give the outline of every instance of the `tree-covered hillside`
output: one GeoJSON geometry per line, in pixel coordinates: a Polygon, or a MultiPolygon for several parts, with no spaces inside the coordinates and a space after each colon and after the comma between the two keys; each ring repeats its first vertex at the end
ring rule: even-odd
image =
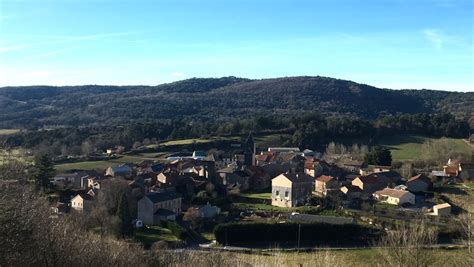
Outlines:
{"type": "Polygon", "coordinates": [[[373,119],[384,115],[406,113],[427,113],[450,112],[462,119],[471,119],[474,115],[474,93],[465,93],[425,90],[397,90],[381,89],[348,81],[322,77],[296,77],[258,80],[252,80],[232,77],[222,78],[196,78],[155,86],[100,86],[94,85],[61,87],[39,86],[0,88],[0,128],[33,128],[57,125],[124,125],[131,122],[145,122],[162,121],[171,119],[224,120],[231,118],[250,118],[258,116],[285,115],[296,115],[308,112],[315,112],[325,115],[348,115],[365,119],[373,119]]]}

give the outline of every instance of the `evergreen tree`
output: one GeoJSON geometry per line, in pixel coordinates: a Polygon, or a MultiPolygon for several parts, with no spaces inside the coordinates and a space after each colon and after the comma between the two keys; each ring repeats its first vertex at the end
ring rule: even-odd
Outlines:
{"type": "Polygon", "coordinates": [[[35,180],[35,182],[38,188],[42,188],[44,192],[49,186],[50,184],[50,178],[52,178],[55,174],[54,164],[53,163],[49,156],[45,154],[40,156],[35,159],[35,163],[36,173],[34,176],[35,180]]]}
{"type": "Polygon", "coordinates": [[[391,151],[387,148],[379,146],[372,148],[372,151],[366,154],[364,159],[367,164],[375,165],[379,165],[390,166],[392,161],[391,151]]]}
{"type": "Polygon", "coordinates": [[[122,193],[121,197],[120,197],[116,214],[119,220],[118,235],[122,237],[130,236],[133,235],[133,230],[132,219],[130,214],[128,201],[125,193],[122,193]]]}

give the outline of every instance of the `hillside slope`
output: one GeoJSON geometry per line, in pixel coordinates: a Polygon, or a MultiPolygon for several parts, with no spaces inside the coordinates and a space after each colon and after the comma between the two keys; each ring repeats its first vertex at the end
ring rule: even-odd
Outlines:
{"type": "Polygon", "coordinates": [[[215,119],[240,118],[281,114],[294,114],[302,112],[317,112],[329,115],[348,115],[366,118],[375,118],[383,114],[451,112],[461,118],[468,119],[473,116],[474,93],[465,93],[425,90],[396,90],[382,89],[354,82],[318,76],[319,77],[292,77],[256,80],[252,80],[233,77],[213,78],[196,78],[155,86],[98,86],[94,85],[59,87],[44,86],[12,87],[0,88],[0,128],[25,127],[37,127],[47,125],[125,124],[132,120],[149,121],[178,118],[215,119]]]}

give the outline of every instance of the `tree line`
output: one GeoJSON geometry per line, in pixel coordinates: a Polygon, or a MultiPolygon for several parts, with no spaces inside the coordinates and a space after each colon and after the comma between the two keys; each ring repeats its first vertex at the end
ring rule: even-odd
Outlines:
{"type": "Polygon", "coordinates": [[[50,130],[26,131],[13,135],[4,137],[4,146],[11,148],[15,147],[32,148],[38,151],[43,151],[51,155],[85,155],[119,145],[124,146],[128,149],[143,145],[151,144],[170,139],[200,138],[236,135],[245,135],[249,133],[272,132],[289,133],[291,138],[282,138],[282,144],[314,149],[323,148],[330,142],[338,139],[355,138],[369,142],[373,139],[396,134],[415,134],[439,137],[463,138],[469,136],[470,128],[466,121],[458,120],[451,114],[406,114],[395,116],[385,116],[374,120],[346,117],[327,117],[312,113],[295,116],[259,116],[247,119],[235,119],[226,121],[212,120],[201,121],[182,119],[150,123],[140,122],[114,126],[67,127],[50,130]]]}

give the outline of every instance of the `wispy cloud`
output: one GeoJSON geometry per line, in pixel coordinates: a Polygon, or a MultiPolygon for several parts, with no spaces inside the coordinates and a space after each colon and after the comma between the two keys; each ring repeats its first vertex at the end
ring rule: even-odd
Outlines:
{"type": "Polygon", "coordinates": [[[22,50],[28,48],[32,46],[30,45],[12,45],[8,46],[1,46],[0,49],[0,53],[4,53],[9,52],[22,50]]]}
{"type": "MultiPolygon", "coordinates": [[[[83,35],[42,35],[28,36],[29,38],[34,37],[36,40],[30,43],[26,42],[26,44],[11,44],[0,46],[0,53],[6,53],[10,52],[23,50],[40,46],[61,45],[73,43],[75,45],[80,45],[81,42],[95,41],[102,40],[110,40],[110,38],[117,37],[119,38],[124,37],[136,35],[143,33],[142,31],[131,31],[127,32],[119,32],[99,33],[83,35]]],[[[38,55],[38,57],[50,56],[63,53],[71,48],[69,47],[65,47],[49,52],[38,55]]],[[[120,39],[116,42],[124,41],[126,42],[131,40],[125,39],[120,39]]],[[[31,58],[37,57],[35,54],[31,58]]]]}
{"type": "Polygon", "coordinates": [[[423,32],[424,37],[432,43],[438,50],[442,50],[444,41],[443,38],[443,37],[439,31],[435,29],[424,29],[423,32]]]}
{"type": "Polygon", "coordinates": [[[172,77],[177,78],[182,78],[184,75],[184,73],[180,72],[172,72],[171,75],[172,77]]]}

